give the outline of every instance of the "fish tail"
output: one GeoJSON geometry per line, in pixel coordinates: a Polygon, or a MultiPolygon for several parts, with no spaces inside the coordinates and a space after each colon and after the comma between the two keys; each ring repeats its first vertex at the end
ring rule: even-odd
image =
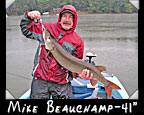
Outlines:
{"type": "Polygon", "coordinates": [[[117,85],[112,82],[107,80],[109,84],[107,86],[103,86],[105,87],[106,94],[111,98],[112,98],[112,90],[115,89],[120,90],[121,88],[117,85]]]}

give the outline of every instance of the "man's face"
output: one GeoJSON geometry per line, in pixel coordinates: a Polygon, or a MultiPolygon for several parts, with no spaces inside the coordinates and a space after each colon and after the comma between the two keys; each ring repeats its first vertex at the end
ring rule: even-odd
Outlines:
{"type": "Polygon", "coordinates": [[[66,13],[62,14],[61,21],[61,25],[63,29],[68,30],[72,28],[73,24],[73,15],[71,13],[65,12],[66,13]]]}

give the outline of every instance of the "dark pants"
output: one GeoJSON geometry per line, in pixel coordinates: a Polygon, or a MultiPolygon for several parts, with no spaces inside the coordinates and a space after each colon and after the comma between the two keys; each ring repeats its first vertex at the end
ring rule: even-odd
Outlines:
{"type": "Polygon", "coordinates": [[[72,88],[71,83],[63,84],[56,84],[58,83],[43,80],[39,80],[34,78],[32,82],[31,88],[31,92],[30,97],[32,99],[50,99],[50,94],[52,97],[52,99],[73,99],[72,90],[72,88]]]}

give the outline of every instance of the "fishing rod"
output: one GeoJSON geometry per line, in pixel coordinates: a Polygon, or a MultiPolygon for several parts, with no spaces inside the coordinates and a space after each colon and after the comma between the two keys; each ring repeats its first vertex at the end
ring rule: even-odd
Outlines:
{"type": "MultiPolygon", "coordinates": [[[[16,76],[20,78],[27,79],[28,80],[32,80],[32,78],[27,78],[23,76],[10,72],[5,72],[8,74],[16,76]]],[[[40,21],[42,27],[42,31],[46,30],[45,29],[44,25],[43,24],[41,16],[40,19],[36,19],[32,20],[35,22],[33,23],[38,23],[40,21]]]]}
{"type": "MultiPolygon", "coordinates": [[[[43,33],[45,29],[45,28],[42,21],[42,20],[41,16],[40,19],[35,19],[33,20],[35,24],[36,23],[41,23],[42,29],[43,33]]],[[[27,78],[23,76],[10,72],[5,72],[8,74],[16,76],[20,78],[27,79],[28,80],[32,80],[32,78],[27,78]]]]}
{"type": "Polygon", "coordinates": [[[8,74],[16,76],[20,78],[26,79],[29,80],[33,80],[31,78],[27,78],[23,76],[13,73],[9,72],[5,72],[8,74]]]}

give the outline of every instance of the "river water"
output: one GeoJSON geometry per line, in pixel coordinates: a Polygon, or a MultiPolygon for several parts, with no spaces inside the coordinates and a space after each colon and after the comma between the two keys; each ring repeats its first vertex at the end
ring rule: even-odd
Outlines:
{"type": "MultiPolygon", "coordinates": [[[[80,35],[84,42],[85,47],[84,54],[84,58],[86,60],[85,53],[89,52],[96,53],[98,57],[91,59],[96,62],[96,65],[104,65],[107,69],[107,73],[117,76],[120,81],[123,85],[130,96],[138,87],[138,14],[90,14],[88,15],[78,15],[78,22],[76,32],[80,35]]],[[[34,57],[37,47],[38,43],[34,40],[26,39],[22,34],[19,26],[22,16],[9,16],[6,20],[6,88],[16,97],[14,98],[19,98],[23,93],[31,87],[31,81],[32,79],[31,74],[33,66],[33,61],[34,57]]],[[[42,16],[43,22],[57,22],[57,16],[42,16]]]]}

